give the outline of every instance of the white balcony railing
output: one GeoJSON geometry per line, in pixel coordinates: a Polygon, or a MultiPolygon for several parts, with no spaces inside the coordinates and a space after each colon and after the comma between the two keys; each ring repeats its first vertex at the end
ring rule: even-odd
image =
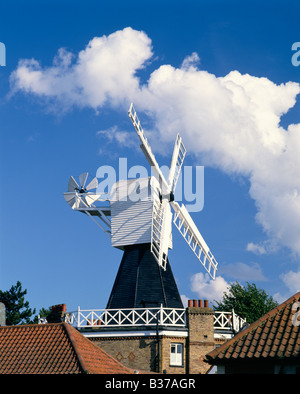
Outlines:
{"type": "Polygon", "coordinates": [[[78,328],[97,327],[107,327],[111,328],[115,327],[148,326],[154,326],[158,325],[169,326],[183,327],[186,325],[185,320],[185,309],[180,309],[166,308],[160,307],[162,308],[147,308],[125,309],[109,309],[87,310],[81,310],[80,308],[75,312],[66,313],[65,321],[78,328]]]}
{"type": "MultiPolygon", "coordinates": [[[[144,327],[155,326],[186,327],[186,309],[170,308],[146,308],[124,309],[106,309],[82,310],[79,306],[77,311],[66,313],[64,321],[78,328],[92,328],[137,327],[135,326],[144,327]]],[[[239,317],[234,311],[230,312],[215,311],[214,316],[214,330],[222,332],[238,332],[247,321],[239,317]]],[[[46,323],[40,318],[40,323],[46,323]]]]}
{"type": "Polygon", "coordinates": [[[235,314],[234,310],[231,311],[233,312],[229,312],[215,311],[214,320],[214,330],[217,331],[217,330],[224,331],[231,331],[236,332],[240,331],[245,324],[246,323],[246,319],[242,319],[242,318],[235,314]]]}

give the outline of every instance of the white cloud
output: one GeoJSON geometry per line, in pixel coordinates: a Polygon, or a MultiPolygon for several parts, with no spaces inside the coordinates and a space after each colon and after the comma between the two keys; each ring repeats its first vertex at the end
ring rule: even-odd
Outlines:
{"type": "Polygon", "coordinates": [[[300,291],[300,270],[296,271],[290,271],[279,276],[287,288],[288,290],[283,292],[283,294],[279,292],[275,293],[273,297],[274,299],[281,303],[285,301],[289,298],[296,293],[300,291]]]}
{"type": "MultiPolygon", "coordinates": [[[[229,174],[233,173],[247,177],[250,181],[250,196],[254,199],[257,209],[256,219],[270,239],[289,248],[300,258],[300,123],[289,125],[285,130],[280,123],[281,119],[295,104],[300,88],[299,83],[289,82],[278,85],[266,78],[260,78],[234,71],[223,77],[218,77],[206,71],[198,69],[199,57],[195,52],[184,59],[181,68],[175,68],[170,65],[162,65],[151,74],[147,83],[142,86],[137,75],[138,70],[143,69],[152,56],[151,39],[143,32],[127,28],[107,36],[96,37],[76,56],[62,49],[55,58],[52,66],[43,68],[36,60],[21,60],[11,77],[12,91],[22,91],[46,98],[52,102],[58,101],[66,107],[74,105],[91,107],[98,111],[104,105],[116,107],[121,105],[127,109],[132,100],[139,111],[146,111],[154,121],[153,130],[148,134],[154,151],[166,153],[164,141],[172,149],[176,133],[180,131],[188,151],[196,156],[201,155],[201,164],[214,166],[229,174]],[[156,138],[151,138],[154,132],[156,138]]],[[[255,249],[253,244],[249,248],[255,249]]]]}
{"type": "Polygon", "coordinates": [[[283,281],[284,283],[293,294],[299,292],[300,290],[300,270],[298,271],[289,271],[289,272],[285,274],[281,274],[280,277],[283,281]]]}
{"type": "Polygon", "coordinates": [[[256,244],[251,242],[247,244],[246,250],[254,253],[258,255],[262,255],[267,253],[265,246],[262,244],[256,244]]]}
{"type": "Polygon", "coordinates": [[[228,276],[232,278],[237,280],[248,281],[265,281],[266,279],[259,264],[258,263],[254,263],[250,265],[243,263],[239,262],[237,263],[233,263],[225,265],[223,265],[221,269],[223,275],[224,273],[228,276]]]}
{"type": "Polygon", "coordinates": [[[120,130],[117,126],[113,126],[109,128],[104,130],[100,130],[96,132],[97,137],[98,136],[104,136],[109,143],[117,143],[120,145],[134,148],[137,146],[136,141],[131,138],[132,134],[132,133],[129,132],[124,130],[120,130]]]}
{"type": "Polygon", "coordinates": [[[250,178],[250,196],[254,199],[257,209],[256,219],[270,239],[289,248],[300,258],[300,124],[290,126],[285,130],[280,125],[281,116],[292,108],[300,91],[300,84],[289,82],[285,84],[277,85],[266,78],[259,78],[234,71],[223,78],[218,78],[208,72],[194,69],[176,69],[170,66],[163,66],[153,72],[148,83],[148,96],[143,108],[152,110],[155,114],[158,129],[164,131],[160,139],[170,142],[174,140],[176,133],[180,130],[186,145],[189,151],[201,156],[202,162],[215,166],[228,173],[234,173],[250,178]]]}
{"type": "Polygon", "coordinates": [[[181,68],[187,71],[195,70],[196,71],[199,64],[200,64],[200,60],[199,55],[195,52],[194,52],[189,56],[185,57],[185,58],[182,63],[181,68]]]}
{"type": "Polygon", "coordinates": [[[255,254],[258,255],[270,254],[275,252],[278,250],[278,246],[276,240],[274,239],[270,240],[268,240],[257,243],[256,244],[252,242],[248,243],[246,247],[246,250],[255,254]]]}
{"type": "Polygon", "coordinates": [[[198,273],[191,277],[191,290],[196,293],[199,299],[208,299],[212,301],[217,300],[215,301],[220,301],[225,293],[228,289],[230,285],[220,276],[217,276],[213,282],[208,274],[198,273]]]}
{"type": "Polygon", "coordinates": [[[117,31],[109,36],[95,37],[88,44],[78,55],[75,62],[75,56],[64,49],[60,49],[51,66],[43,68],[36,60],[20,60],[17,69],[11,74],[11,84],[13,92],[20,90],[50,99],[57,100],[66,107],[73,105],[82,107],[86,106],[98,109],[104,105],[118,105],[130,97],[135,95],[135,91],[139,88],[139,80],[136,75],[137,71],[144,67],[144,63],[152,56],[151,41],[145,33],[136,31],[128,27],[121,31],[117,31]]]}
{"type": "Polygon", "coordinates": [[[181,295],[180,298],[181,296],[181,300],[182,302],[184,307],[186,308],[188,306],[188,302],[189,298],[185,295],[181,295]]]}

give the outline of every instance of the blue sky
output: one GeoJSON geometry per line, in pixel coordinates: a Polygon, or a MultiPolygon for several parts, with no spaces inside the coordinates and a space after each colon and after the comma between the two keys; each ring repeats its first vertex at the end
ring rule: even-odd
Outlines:
{"type": "Polygon", "coordinates": [[[300,41],[299,17],[300,5],[295,1],[245,1],[148,1],[87,1],[11,2],[0,7],[0,41],[6,46],[6,67],[0,67],[1,195],[0,220],[0,289],[7,290],[19,280],[28,291],[30,306],[37,309],[59,303],[66,303],[68,310],[83,308],[105,308],[122,255],[120,251],[112,248],[106,235],[86,216],[72,211],[63,199],[69,177],[87,171],[93,177],[100,166],[109,165],[118,168],[118,157],[128,157],[128,165],[148,165],[139,147],[139,141],[127,114],[130,102],[134,102],[159,164],[169,164],[176,133],[180,132],[188,150],[184,165],[205,166],[204,209],[191,215],[219,263],[216,282],[210,281],[179,233],[173,228],[174,247],[169,256],[180,293],[186,298],[218,299],[232,281],[255,283],[281,302],[299,290],[300,276],[300,103],[300,68],[292,64],[292,44],[300,41]]]}

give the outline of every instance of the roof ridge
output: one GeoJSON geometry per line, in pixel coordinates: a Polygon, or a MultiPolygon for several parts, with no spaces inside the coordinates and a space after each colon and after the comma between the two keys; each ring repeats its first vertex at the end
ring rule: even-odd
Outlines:
{"type": "Polygon", "coordinates": [[[241,332],[247,332],[251,331],[251,329],[257,328],[260,324],[260,323],[264,322],[273,316],[277,313],[281,312],[284,308],[299,297],[300,297],[300,291],[299,291],[288,299],[277,306],[258,319],[249,326],[243,331],[241,332]]]}
{"type": "Polygon", "coordinates": [[[30,327],[30,328],[35,327],[40,328],[47,326],[58,326],[63,324],[65,322],[58,322],[48,323],[48,322],[45,324],[37,323],[31,324],[33,323],[22,324],[12,325],[8,325],[0,326],[0,329],[18,329],[30,327]]]}
{"type": "Polygon", "coordinates": [[[299,291],[288,299],[267,313],[251,324],[246,328],[238,333],[232,338],[219,347],[215,349],[209,353],[209,358],[212,358],[221,351],[224,351],[234,344],[234,343],[239,341],[243,336],[247,336],[251,331],[256,331],[258,327],[267,322],[271,318],[278,313],[280,313],[283,309],[294,301],[300,298],[300,291],[299,291]]]}
{"type": "Polygon", "coordinates": [[[81,354],[78,346],[76,342],[76,338],[74,338],[73,331],[74,328],[69,325],[68,323],[63,322],[61,323],[65,330],[67,334],[77,358],[79,362],[79,365],[83,372],[87,374],[89,374],[87,364],[86,366],[85,361],[81,354]]]}
{"type": "Polygon", "coordinates": [[[120,366],[122,369],[126,369],[129,373],[134,373],[133,369],[127,367],[112,356],[101,348],[96,345],[91,341],[83,335],[68,323],[63,323],[64,326],[67,332],[71,342],[74,350],[79,361],[81,367],[85,373],[89,373],[89,369],[84,358],[81,354],[79,347],[77,346],[76,339],[73,333],[75,333],[81,336],[81,340],[83,340],[87,343],[89,347],[94,349],[98,352],[100,352],[110,359],[116,364],[120,366]]]}
{"type": "Polygon", "coordinates": [[[70,373],[91,374],[104,373],[133,374],[134,370],[125,366],[108,354],[100,347],[95,345],[76,328],[65,322],[59,322],[55,323],[35,325],[4,326],[0,331],[0,373],[70,373]]]}

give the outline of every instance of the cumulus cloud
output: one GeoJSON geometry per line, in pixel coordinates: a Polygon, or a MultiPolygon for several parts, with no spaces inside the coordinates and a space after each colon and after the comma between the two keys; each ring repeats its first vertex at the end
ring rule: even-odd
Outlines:
{"type": "Polygon", "coordinates": [[[254,263],[250,265],[240,262],[236,263],[230,263],[232,264],[223,265],[221,269],[221,273],[226,275],[236,280],[249,281],[265,281],[266,279],[259,264],[258,263],[254,263]]]}
{"type": "Polygon", "coordinates": [[[191,71],[192,70],[196,71],[199,64],[200,64],[200,60],[199,55],[195,52],[194,52],[190,55],[185,57],[182,63],[181,68],[187,71],[191,71]]]}
{"type": "Polygon", "coordinates": [[[137,147],[136,141],[131,138],[132,135],[129,131],[121,130],[116,126],[113,126],[109,128],[104,130],[100,130],[96,132],[96,135],[100,137],[104,136],[109,143],[116,143],[122,145],[123,147],[125,146],[135,148],[137,147]]]}
{"type": "Polygon", "coordinates": [[[246,250],[253,253],[257,255],[263,255],[267,254],[274,253],[278,250],[278,246],[275,239],[271,239],[273,240],[268,240],[257,243],[249,242],[246,247],[246,250]]]}
{"type": "Polygon", "coordinates": [[[179,297],[181,297],[181,301],[182,301],[184,307],[188,307],[188,302],[189,298],[185,295],[184,294],[179,297]]]}
{"type": "Polygon", "coordinates": [[[282,115],[295,105],[296,97],[300,91],[300,85],[292,82],[277,85],[266,78],[259,78],[233,71],[221,79],[207,72],[194,69],[176,69],[169,65],[164,65],[152,73],[148,83],[147,103],[143,103],[145,109],[150,107],[156,118],[157,129],[163,131],[160,140],[173,141],[178,130],[182,133],[188,151],[201,156],[202,162],[216,167],[229,174],[234,173],[247,177],[250,181],[250,196],[254,199],[257,209],[256,219],[270,238],[271,243],[286,246],[300,258],[300,124],[291,125],[285,130],[280,124],[282,115]]]}
{"type": "MultiPolygon", "coordinates": [[[[256,219],[273,243],[286,246],[300,258],[300,124],[292,124],[283,129],[280,119],[295,105],[297,96],[300,92],[300,84],[293,82],[277,84],[266,78],[260,78],[234,70],[221,78],[199,68],[199,55],[194,53],[184,58],[180,69],[169,65],[162,65],[152,72],[147,82],[142,85],[137,72],[145,67],[153,55],[151,39],[143,32],[127,28],[107,36],[93,38],[77,56],[63,49],[59,50],[51,66],[43,68],[35,59],[21,60],[17,68],[11,75],[11,84],[13,92],[23,91],[66,106],[90,107],[98,110],[105,105],[115,107],[127,108],[132,100],[139,111],[145,111],[153,122],[149,138],[154,151],[159,151],[168,144],[172,148],[176,134],[180,131],[188,151],[196,156],[201,155],[201,164],[214,166],[229,174],[235,173],[248,178],[250,182],[250,195],[255,202],[257,210],[256,219]],[[159,138],[151,138],[153,133],[159,138]]],[[[264,252],[252,244],[248,250],[264,252]]]]}
{"type": "Polygon", "coordinates": [[[251,242],[247,244],[246,250],[258,255],[262,255],[267,253],[265,246],[261,244],[256,244],[252,242],[251,242]]]}
{"type": "Polygon", "coordinates": [[[283,282],[287,288],[287,290],[282,293],[279,292],[274,294],[274,299],[275,299],[280,303],[284,302],[287,299],[296,293],[300,291],[300,270],[296,271],[289,271],[280,275],[280,278],[283,282]]]}
{"type": "Polygon", "coordinates": [[[208,299],[212,301],[216,300],[217,301],[221,300],[225,292],[227,292],[230,285],[226,282],[224,278],[218,275],[214,281],[211,280],[208,274],[198,273],[191,277],[191,290],[197,294],[198,298],[203,299],[203,298],[208,299]]]}
{"type": "Polygon", "coordinates": [[[112,105],[119,105],[125,100],[134,95],[139,86],[139,80],[136,74],[138,70],[144,67],[144,63],[152,56],[151,41],[145,33],[136,31],[129,27],[121,31],[118,31],[108,36],[94,37],[81,52],[76,56],[64,49],[60,49],[54,59],[52,66],[43,68],[40,63],[33,59],[20,60],[17,69],[11,74],[11,84],[13,92],[20,90],[49,99],[57,100],[66,107],[74,105],[99,109],[105,104],[112,105]]]}
{"type": "Polygon", "coordinates": [[[300,291],[300,270],[298,271],[290,271],[287,273],[280,275],[281,278],[290,291],[294,294],[300,291]]]}

